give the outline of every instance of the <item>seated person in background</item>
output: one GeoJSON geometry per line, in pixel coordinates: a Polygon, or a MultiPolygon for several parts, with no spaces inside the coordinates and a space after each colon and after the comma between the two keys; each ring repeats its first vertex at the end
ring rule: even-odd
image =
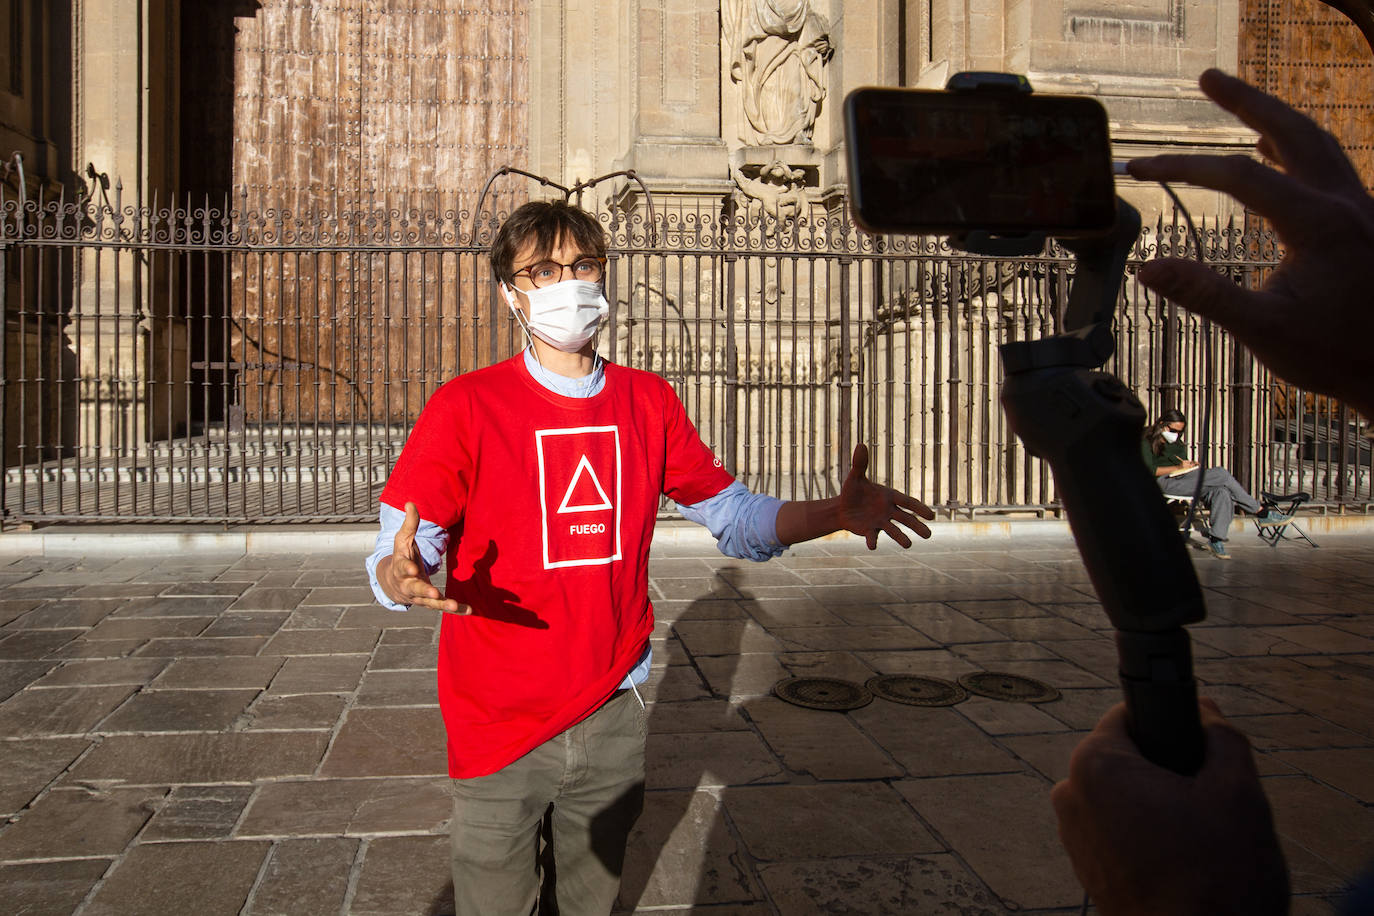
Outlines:
{"type": "MultiPolygon", "coordinates": [[[[1186,458],[1186,448],[1181,438],[1186,425],[1184,414],[1171,408],[1146,430],[1142,443],[1142,455],[1165,495],[1192,497],[1196,491],[1197,483],[1196,473],[1197,463],[1186,458]]],[[[1255,516],[1261,525],[1280,526],[1290,523],[1292,518],[1273,509],[1266,509],[1242,487],[1229,471],[1218,466],[1203,470],[1201,497],[1210,510],[1210,524],[1205,527],[1209,551],[1218,559],[1230,559],[1225,544],[1236,506],[1255,516]]]]}

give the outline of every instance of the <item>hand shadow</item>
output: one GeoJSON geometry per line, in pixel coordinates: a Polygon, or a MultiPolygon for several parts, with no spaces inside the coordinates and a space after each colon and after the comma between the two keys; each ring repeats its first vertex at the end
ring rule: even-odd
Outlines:
{"type": "Polygon", "coordinates": [[[464,588],[465,593],[481,595],[483,600],[481,608],[470,604],[468,614],[502,622],[535,629],[550,629],[549,623],[538,616],[536,612],[521,605],[519,596],[509,590],[497,587],[492,583],[491,572],[498,555],[497,544],[491,540],[483,556],[474,565],[473,575],[467,580],[454,580],[464,588]]]}

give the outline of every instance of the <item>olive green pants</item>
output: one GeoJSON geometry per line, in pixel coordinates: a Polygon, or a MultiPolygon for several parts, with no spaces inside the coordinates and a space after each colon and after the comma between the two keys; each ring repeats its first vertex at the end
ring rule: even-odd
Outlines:
{"type": "Polygon", "coordinates": [[[537,910],[564,916],[606,916],[613,907],[619,889],[628,835],[642,808],[647,717],[638,696],[623,690],[586,719],[497,772],[483,777],[451,780],[453,800],[451,863],[457,916],[528,916],[537,910]],[[540,826],[548,811],[554,875],[541,866],[540,826]],[[557,910],[540,897],[542,884],[555,887],[557,910]]]}

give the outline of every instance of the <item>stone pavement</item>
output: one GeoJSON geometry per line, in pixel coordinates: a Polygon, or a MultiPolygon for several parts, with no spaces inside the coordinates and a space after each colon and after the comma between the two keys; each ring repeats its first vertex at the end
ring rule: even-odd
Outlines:
{"type": "MultiPolygon", "coordinates": [[[[728,560],[702,539],[656,545],[651,570],[659,621],[650,689],[649,792],[627,862],[622,911],[732,914],[1076,913],[1082,897],[1056,838],[1047,789],[1064,774],[1070,749],[1117,697],[1111,636],[1068,535],[1054,530],[1007,539],[946,539],[870,553],[849,537],[805,545],[764,566],[728,560]],[[1062,700],[1037,706],[973,698],[950,708],[919,708],[881,699],[848,714],[796,708],[769,696],[783,676],[825,675],[863,681],[876,672],[949,677],[984,669],[1028,675],[1061,689],[1062,700]]],[[[288,555],[184,553],[0,560],[0,897],[7,912],[31,914],[424,914],[449,912],[443,731],[434,698],[436,614],[394,614],[372,605],[357,549],[288,555]]],[[[1323,538],[1321,550],[1236,537],[1232,563],[1197,555],[1211,616],[1192,630],[1204,688],[1253,739],[1292,871],[1297,915],[1329,913],[1332,896],[1374,855],[1374,534],[1323,538]]]]}

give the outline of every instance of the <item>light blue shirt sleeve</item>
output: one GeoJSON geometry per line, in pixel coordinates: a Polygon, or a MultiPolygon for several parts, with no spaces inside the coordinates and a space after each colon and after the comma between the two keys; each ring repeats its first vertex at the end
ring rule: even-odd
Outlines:
{"type": "Polygon", "coordinates": [[[706,527],[717,540],[720,552],[728,556],[762,562],[781,555],[787,548],[776,536],[776,517],[784,501],[768,495],[754,493],[737,480],[714,496],[691,505],[675,504],[685,518],[706,527]]]}
{"type": "MultiPolygon", "coordinates": [[[[382,606],[395,611],[405,611],[409,607],[392,601],[381,588],[377,579],[376,570],[378,563],[393,552],[394,538],[404,521],[405,513],[385,503],[381,503],[379,513],[380,524],[374,551],[366,560],[365,564],[374,596],[382,606]]],[[[415,541],[428,574],[433,574],[441,563],[448,547],[448,532],[436,524],[421,519],[415,537],[415,541]]]]}

